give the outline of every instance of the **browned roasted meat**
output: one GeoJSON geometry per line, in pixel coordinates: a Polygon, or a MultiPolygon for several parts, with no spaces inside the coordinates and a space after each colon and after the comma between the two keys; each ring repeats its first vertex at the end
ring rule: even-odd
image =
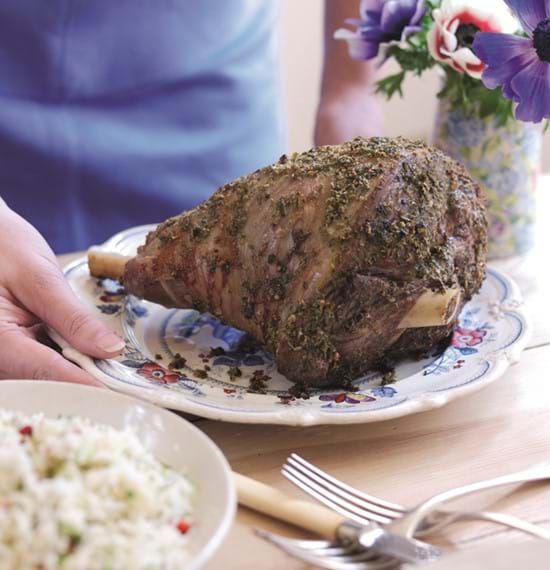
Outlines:
{"type": "Polygon", "coordinates": [[[440,152],[421,143],[398,139],[356,139],[341,146],[323,147],[281,158],[279,162],[225,185],[200,207],[168,220],[148,236],[137,257],[127,263],[123,282],[130,293],[168,306],[191,307],[212,313],[223,321],[248,332],[274,354],[278,369],[290,379],[314,386],[342,383],[378,365],[383,360],[428,350],[449,336],[453,325],[413,329],[398,328],[401,320],[425,290],[462,289],[462,305],[478,291],[485,276],[486,218],[479,187],[459,164],[440,152]]]}

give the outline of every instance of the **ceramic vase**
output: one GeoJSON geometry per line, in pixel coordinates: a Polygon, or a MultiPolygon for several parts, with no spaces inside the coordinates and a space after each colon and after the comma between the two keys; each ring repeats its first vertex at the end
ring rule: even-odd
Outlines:
{"type": "Polygon", "coordinates": [[[537,178],[540,172],[543,126],[512,120],[505,125],[500,125],[495,117],[480,118],[477,114],[467,114],[459,109],[451,109],[447,100],[440,99],[431,143],[465,165],[470,174],[479,181],[486,193],[488,204],[489,230],[489,258],[494,259],[509,257],[526,253],[534,244],[537,178]]]}

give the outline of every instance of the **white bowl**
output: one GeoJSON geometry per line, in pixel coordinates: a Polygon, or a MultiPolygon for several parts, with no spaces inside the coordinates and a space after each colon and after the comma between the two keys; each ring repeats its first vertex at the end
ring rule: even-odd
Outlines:
{"type": "Polygon", "coordinates": [[[41,412],[50,417],[56,417],[60,414],[81,416],[120,429],[128,427],[137,435],[145,446],[162,462],[176,469],[183,470],[196,487],[195,521],[189,543],[191,559],[186,566],[186,570],[197,570],[210,558],[227,534],[235,514],[236,497],[231,470],[222,453],[208,437],[190,423],[173,413],[131,397],[108,390],[57,382],[19,381],[0,381],[0,407],[29,414],[41,412]]]}

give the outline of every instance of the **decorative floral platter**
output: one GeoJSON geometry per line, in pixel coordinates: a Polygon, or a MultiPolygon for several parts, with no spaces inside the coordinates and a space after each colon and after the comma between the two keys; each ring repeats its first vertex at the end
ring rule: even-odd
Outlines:
{"type": "MultiPolygon", "coordinates": [[[[518,287],[511,279],[491,269],[481,291],[464,309],[449,346],[445,351],[428,355],[423,360],[402,362],[396,366],[396,382],[383,386],[381,373],[371,373],[354,381],[355,391],[330,390],[313,391],[308,399],[295,398],[288,391],[292,384],[277,372],[271,355],[263,351],[244,353],[238,347],[245,334],[222,323],[209,315],[190,310],[168,309],[127,295],[117,282],[92,278],[88,271],[87,262],[84,257],[65,268],[66,277],[78,296],[126,341],[124,355],[110,360],[93,359],[78,352],[52,331],[52,336],[62,346],[65,357],[76,362],[110,388],[140,397],[159,405],[206,418],[235,422],[301,425],[358,423],[379,421],[439,407],[458,397],[475,392],[500,377],[509,366],[517,361],[527,342],[529,329],[518,287]],[[265,387],[265,393],[251,392],[251,381],[265,387]],[[176,355],[180,355],[177,370],[170,366],[176,355]]],[[[152,226],[141,226],[117,234],[102,246],[107,250],[131,256],[152,226]]]]}

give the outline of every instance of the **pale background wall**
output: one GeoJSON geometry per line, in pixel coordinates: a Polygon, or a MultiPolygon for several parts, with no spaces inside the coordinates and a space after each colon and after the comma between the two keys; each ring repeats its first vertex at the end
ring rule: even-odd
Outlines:
{"type": "MultiPolygon", "coordinates": [[[[324,0],[281,0],[282,17],[281,22],[282,66],[286,92],[289,118],[289,143],[291,151],[307,149],[312,146],[312,133],[317,100],[322,57],[322,29],[324,0]]],[[[385,105],[385,123],[386,133],[390,136],[402,135],[414,138],[427,138],[432,124],[436,102],[437,77],[433,73],[424,75],[422,79],[415,78],[409,80],[404,89],[405,99],[395,98],[385,105]]],[[[544,169],[550,172],[550,131],[546,136],[544,155],[544,169]]],[[[389,63],[386,68],[389,73],[393,70],[389,63]]],[[[354,5],[360,0],[347,0],[354,5]]]]}

